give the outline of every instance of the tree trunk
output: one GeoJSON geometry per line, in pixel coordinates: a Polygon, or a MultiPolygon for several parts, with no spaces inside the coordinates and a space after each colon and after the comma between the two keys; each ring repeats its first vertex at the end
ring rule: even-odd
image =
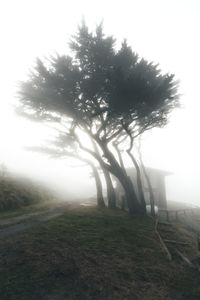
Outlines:
{"type": "Polygon", "coordinates": [[[101,180],[96,167],[95,166],[91,161],[82,157],[77,156],[76,158],[87,163],[91,167],[95,181],[97,194],[97,206],[101,207],[105,207],[105,204],[103,196],[103,192],[101,180]]]}
{"type": "Polygon", "coordinates": [[[140,149],[140,148],[139,146],[138,150],[140,162],[144,175],[146,179],[149,191],[150,199],[151,212],[151,216],[155,217],[155,202],[154,198],[153,189],[148,175],[146,171],[145,167],[143,163],[142,156],[140,149]]]}
{"type": "Polygon", "coordinates": [[[110,172],[118,179],[122,186],[124,190],[129,210],[130,213],[143,214],[145,213],[143,208],[138,201],[137,198],[131,179],[124,172],[117,161],[114,156],[109,150],[107,146],[107,144],[103,143],[100,139],[96,139],[97,142],[101,148],[104,154],[105,158],[109,161],[110,165],[110,172]]]}
{"type": "Polygon", "coordinates": [[[95,180],[97,193],[97,205],[100,207],[105,207],[105,205],[103,197],[102,184],[100,178],[100,177],[96,168],[91,162],[90,165],[92,169],[95,180]]]}
{"type": "Polygon", "coordinates": [[[123,170],[125,174],[127,174],[124,164],[121,153],[119,149],[115,143],[113,143],[113,147],[114,147],[117,153],[119,159],[120,165],[123,170]]]}
{"type": "Polygon", "coordinates": [[[144,195],[142,184],[141,174],[140,169],[137,162],[132,153],[131,154],[129,150],[127,150],[127,153],[131,159],[133,163],[136,170],[137,185],[138,189],[138,193],[141,204],[144,211],[146,214],[146,204],[145,200],[144,195]]]}
{"type": "Polygon", "coordinates": [[[107,143],[103,141],[99,138],[97,137],[91,136],[91,138],[95,138],[95,140],[103,152],[103,156],[106,158],[109,163],[105,163],[101,156],[82,145],[79,139],[76,134],[76,139],[78,142],[81,149],[88,152],[89,153],[98,161],[102,168],[105,168],[117,178],[121,184],[124,190],[130,214],[136,213],[137,214],[144,214],[144,211],[138,201],[137,198],[134,188],[129,177],[125,174],[117,161],[114,156],[109,150],[107,146],[107,143]]]}
{"type": "Polygon", "coordinates": [[[105,179],[107,188],[107,192],[108,206],[110,208],[116,208],[116,197],[114,188],[112,182],[111,177],[109,173],[106,169],[103,168],[103,172],[105,179]]]}
{"type": "MultiPolygon", "coordinates": [[[[112,182],[109,171],[108,171],[104,168],[102,168],[102,169],[104,176],[106,184],[107,191],[108,207],[111,208],[116,208],[116,199],[115,190],[114,190],[112,182]]],[[[94,140],[92,138],[91,141],[93,145],[93,147],[96,153],[100,156],[100,153],[98,148],[94,140]]]]}
{"type": "Polygon", "coordinates": [[[124,189],[126,199],[129,210],[129,211],[132,215],[134,213],[139,214],[143,214],[144,212],[142,206],[138,203],[137,196],[134,189],[131,179],[127,176],[122,175],[124,174],[119,174],[118,178],[120,182],[124,189]]]}
{"type": "MultiPolygon", "coordinates": [[[[143,212],[146,213],[146,205],[143,192],[142,186],[141,175],[139,167],[134,157],[131,157],[132,160],[136,168],[137,174],[137,181],[139,196],[140,201],[143,212]]],[[[132,189],[134,189],[133,184],[130,178],[127,174],[123,161],[122,156],[120,151],[115,143],[113,143],[113,145],[118,155],[119,160],[121,167],[123,171],[127,176],[129,178],[130,184],[132,187],[132,189]]],[[[129,151],[126,152],[130,155],[129,151]]],[[[125,199],[123,199],[123,203],[124,201],[125,203],[125,199]]],[[[122,207],[124,207],[124,203],[122,205],[122,207]]]]}
{"type": "Polygon", "coordinates": [[[147,174],[146,170],[142,162],[141,164],[142,168],[146,179],[149,191],[150,197],[151,214],[151,216],[155,217],[155,204],[153,191],[151,183],[148,175],[147,174]]]}

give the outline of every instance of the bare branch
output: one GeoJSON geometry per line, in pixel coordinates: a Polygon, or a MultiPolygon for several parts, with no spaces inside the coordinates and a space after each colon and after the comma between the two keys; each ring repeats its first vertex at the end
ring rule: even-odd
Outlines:
{"type": "Polygon", "coordinates": [[[108,138],[106,140],[107,144],[108,143],[118,135],[123,129],[124,128],[121,128],[112,135],[108,138]]]}
{"type": "Polygon", "coordinates": [[[114,141],[112,144],[116,151],[119,159],[120,165],[124,172],[125,174],[126,172],[126,171],[122,157],[122,156],[118,147],[116,143],[114,141]]]}
{"type": "Polygon", "coordinates": [[[110,165],[106,164],[97,153],[82,145],[82,144],[79,138],[75,132],[74,131],[74,135],[76,139],[76,140],[78,143],[80,148],[93,156],[99,163],[102,167],[107,169],[109,172],[113,173],[113,170],[110,165]]]}

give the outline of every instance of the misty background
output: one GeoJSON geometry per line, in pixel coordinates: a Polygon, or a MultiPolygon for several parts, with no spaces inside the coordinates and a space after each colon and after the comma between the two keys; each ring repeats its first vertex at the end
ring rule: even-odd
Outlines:
{"type": "Polygon", "coordinates": [[[76,33],[77,27],[83,16],[90,29],[94,29],[96,25],[103,19],[105,33],[114,36],[119,44],[125,37],[132,48],[142,57],[160,64],[161,71],[173,73],[180,82],[179,90],[182,107],[172,112],[168,125],[163,129],[155,129],[143,135],[142,149],[144,161],[147,166],[169,171],[174,174],[166,177],[167,198],[170,200],[200,204],[200,194],[199,181],[200,173],[199,112],[200,108],[198,83],[200,63],[199,59],[200,47],[198,41],[200,22],[199,18],[200,4],[198,0],[183,0],[167,1],[163,0],[117,1],[78,1],[74,2],[61,0],[43,1],[22,0],[14,1],[8,0],[0,5],[1,16],[0,20],[1,36],[1,66],[0,70],[1,88],[0,115],[0,136],[1,140],[0,155],[0,162],[4,163],[11,172],[30,177],[45,183],[66,194],[66,197],[87,197],[95,194],[95,187],[88,168],[79,168],[80,162],[75,168],[73,162],[68,159],[49,159],[47,156],[26,151],[25,146],[36,146],[51,138],[51,130],[44,127],[38,123],[34,123],[19,117],[14,113],[14,108],[17,103],[17,92],[20,80],[26,80],[27,76],[37,57],[44,58],[56,53],[69,53],[68,43],[71,35],[76,33]]]}

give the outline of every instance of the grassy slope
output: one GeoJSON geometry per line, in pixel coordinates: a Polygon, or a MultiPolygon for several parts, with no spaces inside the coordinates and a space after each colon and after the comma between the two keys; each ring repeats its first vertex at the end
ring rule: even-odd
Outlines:
{"type": "MultiPolygon", "coordinates": [[[[31,299],[81,299],[101,300],[108,299],[171,299],[200,299],[199,272],[186,266],[176,254],[172,246],[170,250],[173,256],[173,261],[169,263],[161,249],[160,244],[154,230],[154,221],[147,217],[132,217],[120,211],[113,212],[107,209],[99,211],[95,208],[79,208],[65,214],[58,218],[19,235],[0,242],[0,299],[4,300],[31,299]]],[[[185,240],[193,246],[180,249],[192,259],[196,258],[194,237],[182,228],[180,239],[180,230],[174,227],[169,229],[164,226],[160,230],[165,238],[185,240]]]]}
{"type": "Polygon", "coordinates": [[[33,204],[46,201],[52,198],[52,195],[44,188],[34,183],[33,183],[26,179],[18,179],[10,177],[0,177],[0,212],[11,210],[24,206],[33,204]]]}

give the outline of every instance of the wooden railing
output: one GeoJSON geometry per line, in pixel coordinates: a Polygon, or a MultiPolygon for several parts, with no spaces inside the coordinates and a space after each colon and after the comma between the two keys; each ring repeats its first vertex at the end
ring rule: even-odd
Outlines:
{"type": "Polygon", "coordinates": [[[164,209],[159,209],[158,214],[158,216],[162,217],[164,214],[166,222],[169,222],[173,220],[179,221],[182,215],[184,217],[193,216],[199,214],[200,216],[200,208],[189,208],[187,209],[170,210],[164,209]]]}

